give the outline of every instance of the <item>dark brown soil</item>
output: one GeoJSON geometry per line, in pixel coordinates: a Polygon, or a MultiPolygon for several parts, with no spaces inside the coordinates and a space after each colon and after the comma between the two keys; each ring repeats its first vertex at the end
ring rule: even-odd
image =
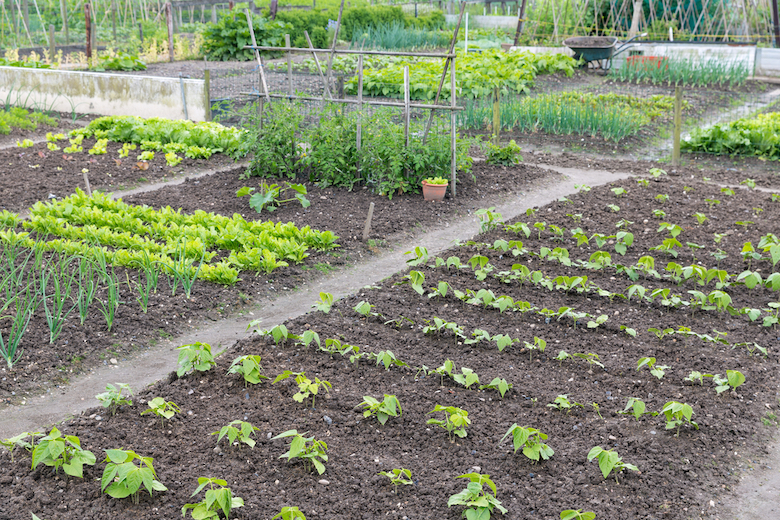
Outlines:
{"type": "MultiPolygon", "coordinates": [[[[456,476],[473,471],[492,475],[509,519],[557,519],[564,508],[594,510],[596,517],[622,520],[718,518],[718,500],[736,481],[735,470],[764,452],[768,430],[760,424],[765,413],[777,413],[778,357],[777,331],[741,316],[664,306],[654,303],[547,289],[514,281],[506,284],[493,276],[519,262],[550,276],[582,274],[607,291],[622,292],[633,282],[686,295],[688,290],[714,291],[714,282],[704,288],[691,281],[678,286],[666,280],[632,280],[612,268],[585,271],[523,254],[516,256],[486,248],[497,239],[521,239],[529,251],[565,246],[573,259],[588,259],[596,249],[594,242],[578,247],[568,230],[580,226],[585,233],[615,233],[618,220],[627,219],[636,241],[622,257],[607,243],[613,262],[631,266],[642,255],[654,255],[659,273],[670,259],[687,266],[695,260],[684,246],[675,260],[649,248],[665,238],[650,210],[664,209],[665,220],[684,227],[678,240],[703,245],[696,258],[710,267],[716,263],[709,253],[720,247],[729,254],[719,265],[734,276],[747,267],[768,274],[773,268],[767,261],[744,265],[739,254],[744,243],[774,230],[780,206],[763,193],[738,191],[732,197],[700,182],[668,177],[643,189],[632,179],[582,193],[544,207],[524,221],[564,227],[563,239],[557,242],[548,230],[519,236],[501,229],[476,237],[477,244],[458,246],[441,257],[485,255],[495,269],[481,282],[471,269],[413,267],[424,273],[426,295],[420,295],[404,282],[404,273],[337,303],[328,314],[316,312],[285,323],[290,332],[317,331],[321,339],[337,338],[366,352],[390,350],[410,367],[382,367],[364,360],[352,365],[347,358],[257,337],[234,346],[211,371],[166,380],[136,394],[135,405],[121,408],[114,417],[96,408],[58,426],[63,432],[79,436],[83,447],[103,459],[103,449],[123,447],[153,458],[158,477],[169,491],[141,496],[138,505],[100,495],[101,464],[85,470],[85,479],[63,479],[42,465],[31,472],[29,456],[17,449],[13,464],[7,453],[0,454],[0,502],[5,518],[23,518],[32,511],[43,519],[176,518],[202,476],[224,478],[246,505],[235,511],[235,518],[270,518],[284,506],[297,506],[310,518],[460,519],[462,507],[446,507],[448,497],[466,487],[456,476]],[[571,307],[609,320],[595,329],[563,319],[467,304],[452,296],[428,297],[438,281],[447,281],[454,290],[488,290],[543,308],[571,307]],[[289,381],[245,387],[239,375],[224,375],[233,357],[244,354],[261,354],[265,373],[272,378],[287,369],[332,382],[330,394],[317,396],[316,407],[291,399],[296,387],[289,381]],[[301,465],[278,459],[289,443],[269,438],[293,428],[327,442],[329,458],[324,476],[306,473],[301,465]],[[658,411],[670,400],[691,404],[699,430],[684,425],[677,436],[665,429],[663,416],[635,418],[618,414],[630,396],[643,399],[650,411],[658,411]],[[475,371],[483,384],[495,377],[505,378],[515,386],[502,400],[495,391],[469,390],[415,367],[439,367],[446,358],[475,371]],[[549,461],[535,464],[500,440],[512,423],[541,429],[555,453],[549,461]],[[436,316],[458,324],[468,337],[477,328],[520,340],[500,353],[490,341],[470,345],[450,334],[424,334],[422,328],[436,316]],[[426,423],[435,404],[464,408],[472,421],[467,437],[450,443],[444,430],[426,423]],[[236,418],[258,426],[256,448],[220,446],[210,434],[236,418]],[[398,396],[404,414],[383,426],[359,413],[365,395],[381,398],[384,393],[398,396]],[[585,459],[593,445],[616,450],[625,462],[637,465],[640,471],[603,479],[596,462],[585,459]],[[725,374],[726,369],[742,371],[747,381],[736,391],[717,395],[710,380],[701,385],[683,381],[690,371],[725,374]],[[163,427],[152,417],[140,415],[146,401],[158,395],[179,405],[183,411],[163,427]],[[671,334],[659,340],[647,329],[688,327],[698,333],[728,332],[729,346],[671,334]],[[398,496],[379,471],[410,468],[415,485],[400,488],[398,496]],[[635,367],[642,356],[652,356],[669,367],[661,380],[635,367]],[[554,361],[560,351],[598,354],[603,366],[589,367],[583,360],[554,361]],[[547,407],[560,393],[583,405],[568,413],[547,407]],[[744,340],[769,348],[767,358],[730,345],[744,340]],[[361,300],[370,302],[378,316],[366,319],[351,309],[361,300]],[[532,354],[523,345],[536,337],[547,340],[547,350],[532,354]],[[700,227],[690,215],[702,211],[710,218],[700,227]],[[637,330],[636,339],[620,331],[621,324],[637,330]],[[743,229],[733,222],[749,218],[756,223],[743,229]],[[629,192],[619,199],[610,189],[621,186],[629,192]],[[704,198],[719,198],[722,203],[710,209],[704,198]],[[714,232],[726,234],[718,244],[713,241],[714,232]],[[609,203],[621,206],[617,214],[606,208],[609,203]],[[670,195],[663,205],[655,197],[660,194],[670,195]]],[[[768,289],[731,287],[732,305],[763,308],[777,297],[768,289]]]]}
{"type": "MultiPolygon", "coordinates": [[[[339,236],[340,249],[327,253],[312,251],[304,263],[277,270],[271,276],[243,273],[237,285],[227,287],[204,282],[196,283],[191,298],[187,300],[180,291],[173,297],[163,276],[159,292],[151,295],[148,312],[144,314],[136,301],[137,291],[122,283],[120,298],[126,304],[120,305],[113,328],[109,332],[102,316],[94,307],[84,326],[80,326],[77,310],[68,320],[62,333],[53,345],[49,345],[49,331],[43,308],[38,308],[21,343],[24,354],[13,370],[0,367],[0,401],[17,402],[29,395],[66,382],[73,375],[114,358],[123,359],[132,351],[146,348],[160,339],[193,327],[201,319],[215,320],[235,312],[254,300],[283,294],[317,277],[379,251],[391,242],[407,239],[432,227],[448,225],[450,221],[531,186],[545,178],[554,178],[558,174],[526,165],[508,168],[476,163],[473,176],[462,174],[458,199],[447,198],[443,203],[424,203],[418,194],[397,195],[390,200],[363,190],[321,189],[309,184],[309,198],[312,204],[308,209],[292,206],[283,207],[272,213],[257,214],[248,204],[248,197],[238,198],[234,195],[241,186],[257,186],[257,179],[240,180],[241,167],[125,199],[128,203],[149,205],[158,208],[169,205],[189,213],[200,209],[230,216],[238,212],[248,219],[270,220],[332,231],[339,236]],[[373,202],[375,206],[369,245],[362,242],[362,233],[369,205],[373,202]]],[[[26,167],[30,158],[41,161],[41,168],[27,168],[23,185],[11,169],[1,177],[0,208],[19,211],[51,193],[62,198],[83,185],[81,167],[88,166],[92,187],[105,190],[137,182],[140,176],[153,180],[194,171],[191,166],[169,168],[156,157],[147,171],[137,171],[131,165],[114,166],[115,145],[109,144],[109,156],[98,156],[95,163],[86,162],[93,157],[83,153],[66,162],[59,153],[40,158],[36,155],[9,158],[26,167]]],[[[117,269],[119,280],[136,280],[141,275],[133,270],[117,269]]],[[[228,159],[213,157],[209,164],[224,164],[228,159]]],[[[103,288],[97,297],[104,298],[103,288]]]]}

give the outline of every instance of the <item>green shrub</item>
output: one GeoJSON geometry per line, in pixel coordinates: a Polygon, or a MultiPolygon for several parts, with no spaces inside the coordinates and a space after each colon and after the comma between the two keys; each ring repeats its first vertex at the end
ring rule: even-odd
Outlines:
{"type": "Polygon", "coordinates": [[[376,6],[372,7],[355,8],[344,11],[342,18],[342,25],[339,35],[339,39],[351,41],[355,32],[359,32],[367,28],[396,23],[405,24],[405,17],[401,8],[393,6],[376,6]]]}
{"type": "Polygon", "coordinates": [[[505,165],[505,166],[517,164],[524,159],[520,156],[521,149],[514,140],[511,140],[507,146],[503,147],[487,142],[486,160],[488,164],[501,165],[505,165]]]}
{"type": "MultiPolygon", "coordinates": [[[[202,49],[209,60],[216,61],[226,61],[233,60],[246,61],[254,59],[254,51],[243,48],[251,43],[251,38],[245,14],[234,11],[221,14],[216,24],[209,23],[203,33],[204,39],[202,49]]],[[[253,15],[253,23],[257,44],[261,46],[284,46],[284,34],[292,32],[292,26],[278,20],[270,21],[262,17],[253,15]]]]}
{"type": "Polygon", "coordinates": [[[265,111],[266,115],[261,128],[252,106],[242,113],[242,123],[247,129],[248,134],[241,144],[241,154],[252,153],[252,158],[244,176],[277,177],[295,178],[298,172],[297,167],[301,151],[295,145],[296,135],[304,117],[297,104],[281,100],[269,104],[265,111]]]}

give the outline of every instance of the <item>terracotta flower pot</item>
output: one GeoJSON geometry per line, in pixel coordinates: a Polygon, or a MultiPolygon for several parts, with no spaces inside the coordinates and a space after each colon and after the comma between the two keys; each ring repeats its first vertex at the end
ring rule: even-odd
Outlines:
{"type": "Polygon", "coordinates": [[[422,181],[423,191],[424,200],[429,201],[442,201],[445,195],[447,188],[448,184],[430,184],[425,181],[422,181]]]}

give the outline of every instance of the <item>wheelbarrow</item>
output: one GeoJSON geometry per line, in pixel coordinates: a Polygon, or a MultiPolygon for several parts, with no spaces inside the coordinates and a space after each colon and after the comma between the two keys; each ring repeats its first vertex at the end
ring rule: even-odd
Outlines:
{"type": "Polygon", "coordinates": [[[646,36],[648,33],[642,33],[631,38],[620,46],[616,48],[617,38],[601,36],[597,37],[570,37],[563,42],[565,46],[569,47],[574,53],[574,59],[581,59],[586,62],[586,66],[591,63],[594,64],[594,68],[599,68],[607,70],[611,67],[613,57],[633,46],[631,42],[637,38],[646,36]]]}

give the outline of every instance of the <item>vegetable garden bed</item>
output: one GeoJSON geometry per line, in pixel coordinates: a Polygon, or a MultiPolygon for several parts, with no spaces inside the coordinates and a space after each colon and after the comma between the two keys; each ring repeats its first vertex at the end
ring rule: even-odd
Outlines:
{"type": "MultiPolygon", "coordinates": [[[[160,274],[158,291],[150,293],[145,313],[136,299],[141,297],[139,282],[144,285],[144,274],[138,269],[118,267],[115,274],[119,283],[119,305],[110,331],[96,301],[84,324],[80,324],[78,309],[73,310],[54,343],[50,344],[50,330],[43,305],[36,310],[20,345],[25,352],[13,369],[0,368],[0,400],[19,402],[54,385],[64,384],[74,375],[115,358],[120,361],[164,338],[195,326],[202,320],[215,320],[240,310],[257,298],[268,298],[294,288],[391,244],[396,240],[414,235],[432,226],[439,226],[482,205],[556,175],[543,170],[523,165],[511,168],[492,167],[480,162],[475,168],[476,182],[464,174],[460,188],[463,197],[437,204],[424,204],[420,195],[398,195],[391,200],[362,190],[322,189],[308,184],[310,207],[284,206],[274,212],[256,213],[249,205],[248,197],[236,198],[236,192],[243,186],[257,186],[257,180],[240,180],[241,167],[126,198],[126,202],[135,205],[148,205],[159,210],[171,205],[189,215],[199,210],[226,216],[240,215],[239,219],[267,221],[278,223],[292,222],[299,228],[329,230],[339,237],[337,250],[319,252],[310,247],[302,264],[287,260],[290,265],[267,274],[247,271],[240,275],[240,280],[232,286],[200,281],[194,282],[191,298],[184,297],[181,285],[174,297],[165,274],[160,274]],[[370,202],[375,204],[370,249],[360,239],[370,202]]],[[[25,180],[36,183],[41,189],[18,190],[1,198],[3,208],[27,207],[36,199],[47,201],[48,193],[65,194],[81,186],[83,181],[79,169],[66,177],[54,169],[34,168],[29,171],[40,176],[25,180]],[[27,205],[17,204],[14,199],[27,200],[27,205]]],[[[144,172],[108,167],[101,171],[96,165],[113,162],[115,151],[109,142],[109,153],[96,163],[87,163],[93,188],[100,179],[94,172],[113,172],[106,182],[123,182],[122,173],[138,175],[156,171],[170,174],[165,162],[144,172]]],[[[100,283],[96,297],[105,302],[108,288],[100,283]]],[[[16,186],[14,178],[4,179],[8,186],[16,186]]],[[[55,239],[60,237],[42,234],[40,238],[55,239]]],[[[228,257],[224,251],[214,262],[228,257]]],[[[31,231],[19,225],[16,232],[31,231]]],[[[175,246],[168,256],[176,257],[175,246]]]]}
{"type": "Polygon", "coordinates": [[[543,208],[506,228],[498,215],[482,212],[486,232],[434,258],[419,249],[410,256],[410,270],[331,306],[324,294],[318,310],[229,349],[211,370],[172,377],[134,395],[133,406],[120,406],[115,414],[96,408],[58,426],[66,434],[80,436],[81,448],[95,452],[98,464],[84,467],[84,478],[67,478],[42,465],[30,471],[30,456],[21,448],[2,454],[0,499],[12,519],[35,513],[41,518],[173,518],[192,498],[199,477],[222,478],[244,505],[231,511],[231,518],[271,518],[284,506],[296,506],[310,518],[460,518],[463,506],[446,507],[449,498],[466,487],[459,474],[490,474],[508,519],[557,518],[564,509],[593,511],[599,519],[716,517],[720,498],[733,483],[740,464],[764,452],[769,425],[776,424],[778,349],[776,324],[780,247],[772,236],[780,204],[771,194],[740,190],[727,192],[701,182],[659,176],[658,180],[629,180],[582,192],[543,208]],[[153,457],[158,479],[168,491],[140,492],[138,504],[100,495],[103,449],[134,449],[139,455],[153,457]],[[279,459],[289,448],[288,439],[272,437],[293,428],[328,444],[323,474],[308,473],[302,464],[279,459]],[[502,438],[513,423],[541,430],[548,460],[532,461],[502,438]],[[232,446],[209,435],[236,419],[254,424],[256,447],[232,446]],[[382,424],[360,412],[366,395],[381,399],[384,393],[397,396],[403,412],[382,424]],[[234,357],[259,354],[263,373],[272,380],[248,385],[239,374],[225,375],[234,357]],[[295,400],[296,385],[289,379],[271,384],[285,370],[330,382],[330,391],[295,400]],[[435,405],[459,407],[469,413],[465,436],[454,437],[428,420],[445,418],[435,405]],[[597,445],[639,468],[605,476],[587,454],[597,445]],[[140,415],[154,396],[176,403],[182,410],[167,421],[140,415]],[[394,487],[380,472],[409,468],[412,484],[394,487]],[[691,407],[692,416],[651,416],[674,402],[691,407]],[[513,384],[506,394],[477,386],[501,382],[513,384]]]}

